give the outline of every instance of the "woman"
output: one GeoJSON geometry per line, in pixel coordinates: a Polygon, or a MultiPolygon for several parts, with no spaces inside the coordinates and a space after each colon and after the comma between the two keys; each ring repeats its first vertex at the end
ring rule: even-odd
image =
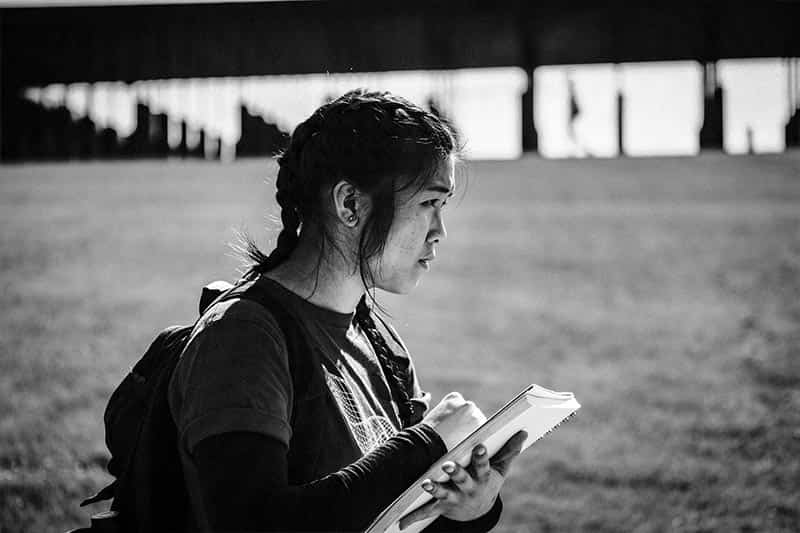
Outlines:
{"type": "MultiPolygon", "coordinates": [[[[402,294],[414,288],[435,257],[435,245],[446,236],[441,210],[453,192],[457,140],[452,128],[441,119],[392,94],[356,90],[324,105],[296,128],[287,151],[279,158],[276,196],[283,224],[275,250],[265,256],[251,242],[247,248],[254,263],[242,282],[267,294],[274,304],[267,307],[246,298],[227,299],[212,306],[199,321],[169,384],[170,408],[178,429],[180,453],[192,509],[187,528],[193,530],[362,530],[435,461],[456,444],[483,416],[475,405],[453,392],[428,412],[429,395],[422,393],[407,353],[397,334],[371,308],[375,288],[402,294]]],[[[498,493],[512,459],[518,454],[524,435],[517,435],[490,461],[483,446],[476,447],[468,469],[446,462],[447,482],[422,484],[435,497],[429,504],[403,518],[401,527],[428,517],[439,517],[430,528],[442,530],[487,531],[497,522],[501,509],[498,493]]]]}

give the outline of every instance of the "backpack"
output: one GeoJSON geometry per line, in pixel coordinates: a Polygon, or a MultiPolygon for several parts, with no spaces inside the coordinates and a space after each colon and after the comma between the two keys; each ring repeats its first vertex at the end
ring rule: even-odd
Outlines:
{"type": "MultiPolygon", "coordinates": [[[[111,395],[104,414],[106,444],[112,455],[106,468],[115,479],[97,493],[81,502],[81,506],[112,499],[110,510],[93,516],[90,528],[81,528],[73,531],[132,533],[159,531],[183,531],[190,508],[178,448],[177,430],[168,405],[167,392],[170,379],[195,325],[170,326],[159,333],[147,350],[111,395]]],[[[294,391],[305,391],[311,381],[314,361],[304,328],[274,297],[246,277],[235,286],[221,280],[204,286],[199,305],[200,316],[214,304],[233,298],[245,298],[264,306],[273,316],[286,339],[294,391]]],[[[385,373],[406,371],[397,367],[399,358],[378,353],[379,363],[385,373]]],[[[393,395],[397,398],[408,397],[412,384],[389,381],[393,395]]],[[[396,339],[396,334],[381,320],[377,321],[383,329],[378,335],[396,339]]],[[[404,420],[404,426],[418,422],[422,413],[412,408],[413,420],[404,420]]]]}
{"type": "MultiPolygon", "coordinates": [[[[172,418],[167,399],[167,391],[174,369],[196,325],[170,326],[159,333],[147,350],[111,395],[104,413],[105,438],[111,457],[106,468],[115,479],[97,493],[81,502],[81,506],[113,499],[109,511],[93,516],[90,531],[121,533],[183,530],[189,506],[177,444],[177,428],[172,418]]],[[[199,306],[200,315],[216,303],[233,298],[245,298],[261,304],[271,312],[287,339],[295,339],[295,345],[289,344],[290,354],[296,354],[308,346],[297,346],[297,339],[305,339],[299,323],[266,292],[249,282],[235,286],[218,280],[204,287],[199,306]]],[[[310,357],[290,357],[292,380],[296,386],[302,388],[311,372],[310,357]]]]}

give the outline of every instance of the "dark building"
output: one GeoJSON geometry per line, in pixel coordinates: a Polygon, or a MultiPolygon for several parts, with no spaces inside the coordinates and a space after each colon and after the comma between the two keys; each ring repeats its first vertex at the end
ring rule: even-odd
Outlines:
{"type": "Polygon", "coordinates": [[[74,118],[69,110],[62,105],[55,108],[49,108],[25,98],[20,98],[13,112],[21,127],[13,137],[7,139],[7,160],[38,160],[42,161],[115,157],[120,154],[116,131],[108,128],[101,129],[88,117],[74,118]]]}
{"type": "Polygon", "coordinates": [[[241,136],[236,145],[236,157],[261,156],[273,156],[288,147],[289,134],[283,131],[276,125],[267,121],[261,116],[252,114],[245,105],[241,103],[240,107],[241,129],[241,136]]]}

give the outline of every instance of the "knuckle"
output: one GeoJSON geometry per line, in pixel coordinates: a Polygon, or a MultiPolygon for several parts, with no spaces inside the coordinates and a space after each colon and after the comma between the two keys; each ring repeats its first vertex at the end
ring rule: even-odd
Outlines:
{"type": "Polygon", "coordinates": [[[464,493],[462,492],[454,492],[449,495],[448,499],[448,503],[452,504],[454,506],[459,506],[462,502],[464,498],[464,493]]]}

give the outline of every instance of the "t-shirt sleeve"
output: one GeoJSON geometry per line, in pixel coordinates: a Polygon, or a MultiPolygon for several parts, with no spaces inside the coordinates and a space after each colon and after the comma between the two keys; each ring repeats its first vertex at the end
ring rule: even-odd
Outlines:
{"type": "Polygon", "coordinates": [[[287,445],[291,436],[290,420],[293,394],[286,343],[276,323],[266,311],[260,314],[255,310],[246,311],[254,303],[241,301],[236,312],[229,312],[217,319],[208,322],[193,336],[182,355],[173,380],[178,406],[174,413],[180,441],[191,454],[196,444],[209,436],[230,432],[241,431],[260,433],[273,438],[287,445]]]}

